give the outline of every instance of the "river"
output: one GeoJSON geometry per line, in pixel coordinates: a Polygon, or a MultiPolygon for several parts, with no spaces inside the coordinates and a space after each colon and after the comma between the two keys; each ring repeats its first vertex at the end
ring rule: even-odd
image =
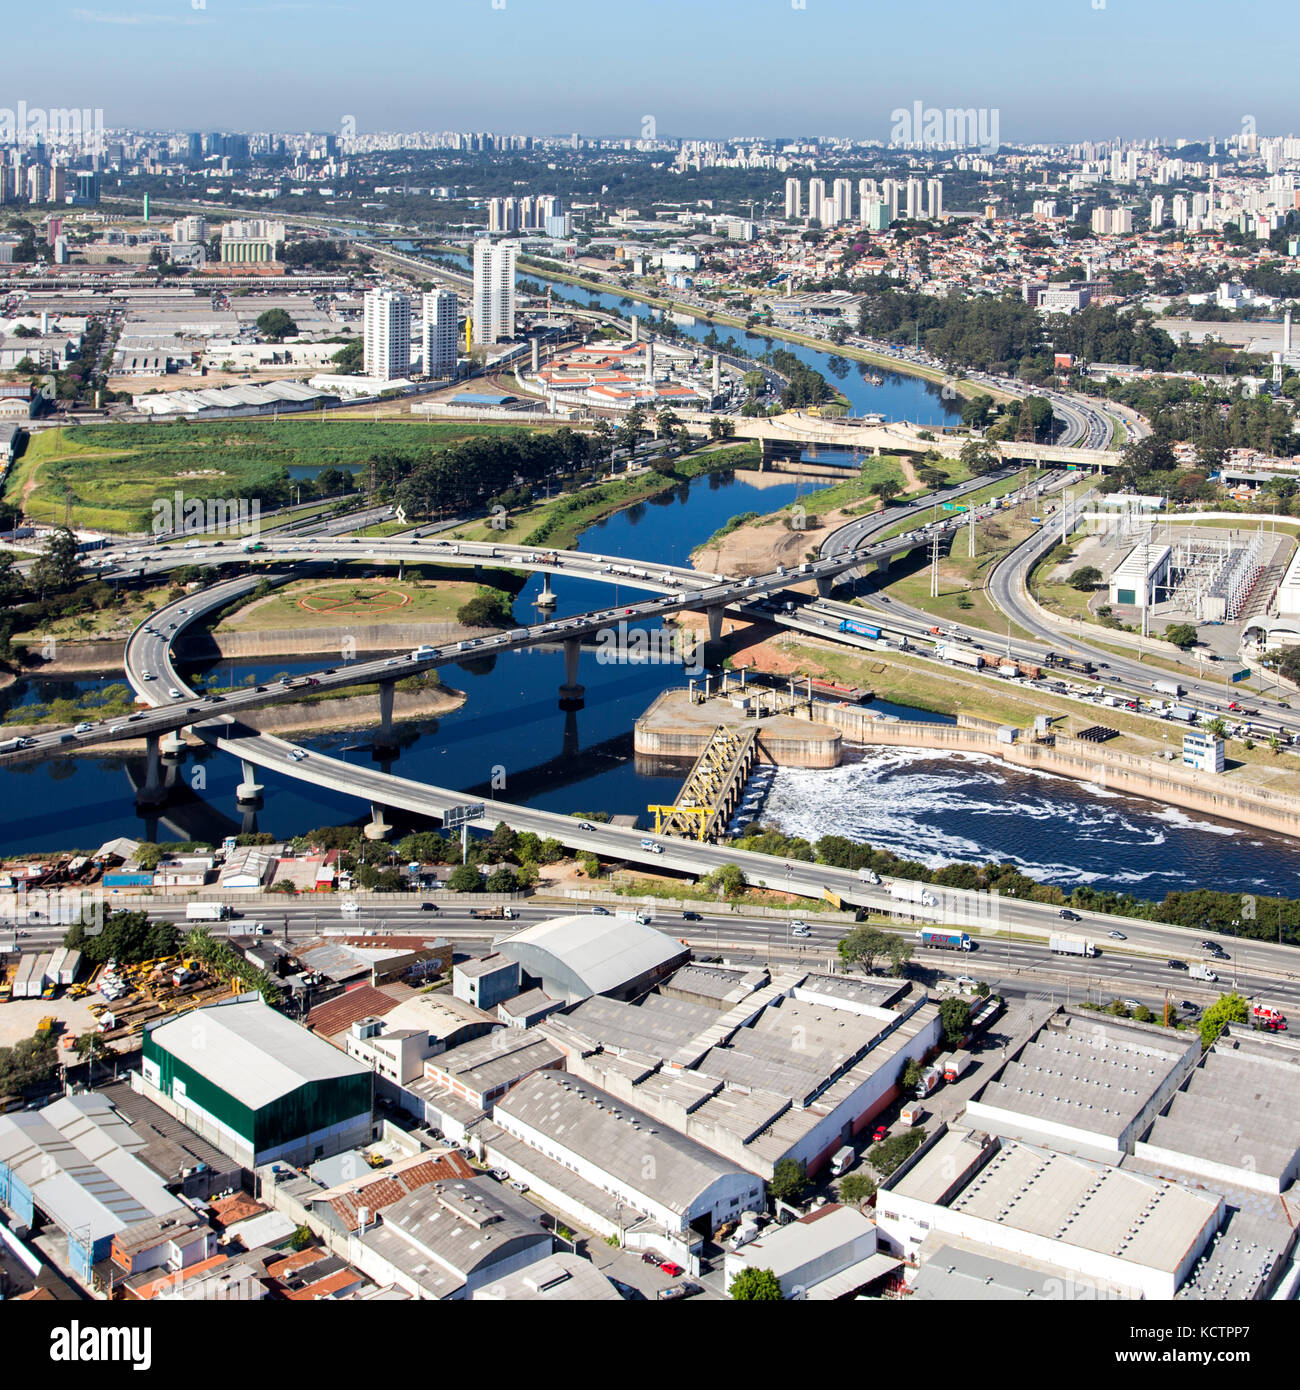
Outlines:
{"type": "MultiPolygon", "coordinates": [[[[728,338],[733,339],[737,353],[755,359],[774,347],[785,350],[823,375],[848,401],[852,415],[883,414],[888,420],[903,420],[929,426],[960,422],[961,398],[944,399],[940,384],[915,376],[856,362],[790,342],[723,325],[713,325],[683,316],[673,319],[682,334],[701,343],[714,331],[725,347],[728,338]]],[[[518,278],[547,285],[582,307],[600,308],[622,316],[658,314],[651,306],[611,293],[589,291],[530,269],[520,269],[518,278]]],[[[463,254],[442,253],[441,258],[470,270],[470,258],[463,254]]]]}
{"type": "MultiPolygon", "coordinates": [[[[1300,894],[1300,849],[1285,837],[1233,826],[1050,775],[1031,774],[973,754],[940,759],[933,752],[893,748],[861,751],[835,771],[780,770],[762,814],[787,831],[812,837],[838,832],[931,864],[957,860],[1011,860],[1033,876],[1068,887],[1084,882],[1159,898],[1172,887],[1203,885],[1226,891],[1300,894]]],[[[591,651],[582,655],[585,708],[563,713],[556,698],[564,667],[559,651],[510,653],[442,670],[443,682],[468,693],[466,705],[446,716],[404,726],[402,752],[383,766],[408,778],[461,788],[483,800],[495,795],[549,810],[646,814],[647,805],[674,799],[681,777],[638,775],[631,748],[631,725],[660,691],[685,684],[677,665],[602,664],[591,651]]],[[[140,777],[142,758],[121,752],[56,759],[3,772],[0,842],[10,852],[96,847],[114,835],[208,839],[254,827],[285,836],[356,820],[364,809],[353,800],[268,772],[264,809],[242,820],[234,808],[239,765],[207,750],[184,764],[182,794],[156,818],[142,818],[134,809],[129,776],[140,777]]],[[[683,563],[691,550],[737,512],[769,512],[822,485],[801,480],[759,487],[742,474],[703,476],[587,528],[579,548],[662,563],[683,563]]],[[[190,672],[226,683],[310,670],[318,663],[309,660],[209,663],[190,672]]],[[[100,678],[25,683],[4,693],[4,705],[75,695],[122,679],[112,673],[100,678]]],[[[555,582],[559,615],[582,612],[629,592],[564,576],[555,582]]],[[[302,744],[371,766],[373,756],[366,732],[304,734],[302,744]]],[[[536,621],[540,579],[532,579],[515,602],[516,617],[536,621]]],[[[884,706],[902,718],[933,718],[919,710],[884,706]]]]}

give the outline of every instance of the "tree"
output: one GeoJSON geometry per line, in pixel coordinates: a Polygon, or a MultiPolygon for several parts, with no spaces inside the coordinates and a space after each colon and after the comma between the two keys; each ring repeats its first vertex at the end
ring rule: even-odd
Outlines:
{"type": "Polygon", "coordinates": [[[312,1243],[314,1236],[310,1226],[304,1224],[297,1227],[290,1237],[289,1244],[294,1251],[302,1251],[312,1243]]]}
{"type": "Polygon", "coordinates": [[[729,1286],[729,1295],[733,1301],[783,1301],[783,1296],[779,1281],[770,1269],[745,1268],[738,1273],[729,1286]]]}
{"type": "Polygon", "coordinates": [[[40,1085],[53,1077],[58,1066],[53,1030],[47,1029],[19,1041],[11,1047],[0,1047],[0,1094],[9,1094],[40,1085]]]}
{"type": "Polygon", "coordinates": [[[701,879],[701,885],[710,891],[729,898],[739,897],[745,891],[747,880],[743,870],[737,865],[729,863],[720,866],[701,879]]]}
{"type": "Polygon", "coordinates": [[[284,338],[298,335],[298,327],[292,318],[284,309],[276,308],[263,313],[257,318],[255,326],[265,340],[271,342],[281,342],[284,338]]]}
{"type": "Polygon", "coordinates": [[[852,1173],[839,1180],[837,1191],[838,1199],[844,1203],[858,1205],[868,1202],[876,1195],[877,1186],[874,1180],[866,1173],[852,1173]]]}
{"type": "Polygon", "coordinates": [[[1167,625],[1164,634],[1165,640],[1183,649],[1189,649],[1197,645],[1199,641],[1198,631],[1194,624],[1184,623],[1167,625]]]}
{"type": "Polygon", "coordinates": [[[106,1041],[101,1033],[93,1030],[76,1036],[72,1047],[80,1060],[88,1064],[89,1078],[93,1083],[93,1078],[95,1063],[107,1055],[109,1051],[106,1041]]]}
{"type": "Polygon", "coordinates": [[[1239,993],[1223,994],[1204,1011],[1198,1025],[1202,1046],[1207,1049],[1213,1045],[1227,1024],[1247,1021],[1249,1017],[1248,1003],[1239,993]]]}
{"type": "Polygon", "coordinates": [[[498,859],[514,858],[518,851],[519,836],[506,822],[501,821],[497,824],[487,842],[487,847],[492,857],[498,859]]]}
{"type": "Polygon", "coordinates": [[[447,886],[450,890],[458,892],[476,892],[481,891],[483,884],[482,876],[474,865],[466,864],[455,867],[447,881],[447,886]]]}
{"type": "Polygon", "coordinates": [[[856,927],[840,940],[837,949],[842,960],[847,964],[857,964],[869,973],[874,969],[877,959],[889,958],[894,941],[894,935],[871,926],[856,927]]]}
{"type": "Polygon", "coordinates": [[[922,1073],[920,1065],[916,1059],[908,1058],[901,1070],[898,1083],[901,1089],[908,1092],[914,1092],[921,1079],[922,1073]]]}
{"type": "Polygon", "coordinates": [[[518,882],[515,872],[507,867],[502,867],[487,877],[485,886],[487,891],[495,893],[512,893],[518,890],[518,882]]]}
{"type": "Polygon", "coordinates": [[[1074,570],[1069,576],[1067,581],[1071,587],[1081,592],[1090,590],[1100,583],[1103,577],[1101,572],[1096,566],[1083,566],[1074,570]]]}
{"type": "Polygon", "coordinates": [[[364,346],[360,338],[346,344],[336,353],[330,359],[342,374],[360,374],[363,369],[364,357],[364,346]]]}
{"type": "Polygon", "coordinates": [[[41,596],[62,593],[74,587],[82,575],[77,539],[70,529],[60,526],[55,528],[45,540],[41,554],[32,566],[30,573],[31,587],[41,596]]]}
{"type": "Polygon", "coordinates": [[[947,998],[940,1003],[940,1020],[946,1047],[951,1050],[959,1048],[969,1032],[970,1006],[966,1000],[958,998],[947,998]]]}
{"type": "Polygon", "coordinates": [[[798,1204],[808,1186],[808,1178],[805,1165],[801,1162],[790,1158],[783,1158],[776,1163],[769,1185],[769,1190],[773,1198],[792,1204],[798,1204]]]}
{"type": "Polygon", "coordinates": [[[894,934],[891,939],[888,953],[890,961],[890,973],[898,978],[906,975],[907,966],[911,962],[914,952],[914,944],[899,934],[894,934]]]}
{"type": "Polygon", "coordinates": [[[871,493],[877,495],[887,505],[889,501],[902,492],[902,486],[897,482],[891,479],[881,479],[873,483],[869,489],[871,493]]]}
{"type": "Polygon", "coordinates": [[[869,1155],[872,1166],[885,1177],[892,1175],[916,1150],[925,1141],[926,1131],[922,1128],[901,1131],[872,1146],[869,1155]]]}
{"type": "Polygon", "coordinates": [[[959,454],[959,461],[971,475],[980,475],[991,471],[1001,465],[1001,455],[994,445],[985,440],[970,439],[962,447],[959,454]]]}
{"type": "Polygon", "coordinates": [[[63,945],[68,948],[80,950],[89,962],[100,965],[111,958],[127,965],[176,953],[179,938],[175,926],[165,921],[151,922],[146,912],[121,910],[111,913],[104,923],[102,931],[88,931],[83,923],[74,923],[65,935],[63,945]]]}
{"type": "Polygon", "coordinates": [[[457,612],[457,620],[463,627],[505,627],[513,620],[508,598],[498,591],[478,594],[460,607],[457,612]]]}

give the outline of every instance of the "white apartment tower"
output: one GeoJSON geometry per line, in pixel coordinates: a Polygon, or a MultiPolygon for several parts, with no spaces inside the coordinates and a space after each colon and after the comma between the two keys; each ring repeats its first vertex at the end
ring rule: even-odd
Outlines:
{"type": "Polygon", "coordinates": [[[510,241],[494,243],[484,237],[474,243],[473,270],[472,334],[474,345],[492,345],[515,337],[515,268],[518,243],[510,241]]]}
{"type": "Polygon", "coordinates": [[[411,363],[411,305],[408,295],[388,290],[373,290],[366,293],[364,299],[364,372],[367,377],[378,380],[392,380],[407,377],[411,363]]]}
{"type": "Polygon", "coordinates": [[[802,198],[801,185],[799,179],[791,177],[786,179],[785,190],[785,220],[798,220],[802,213],[802,198]]]}
{"type": "Polygon", "coordinates": [[[826,199],[826,183],[824,179],[818,178],[812,178],[809,185],[809,215],[820,220],[824,217],[823,209],[826,199]]]}
{"type": "Polygon", "coordinates": [[[890,222],[898,220],[900,212],[900,197],[902,185],[900,181],[890,178],[884,178],[881,183],[882,196],[889,208],[889,218],[890,222]]]}
{"type": "Polygon", "coordinates": [[[423,294],[423,328],[422,347],[424,376],[432,378],[446,378],[455,376],[458,354],[459,299],[455,291],[439,289],[423,294]]]}
{"type": "Polygon", "coordinates": [[[926,215],[929,220],[937,220],[943,216],[943,182],[941,178],[931,178],[926,181],[926,196],[927,202],[926,215]]]}
{"type": "Polygon", "coordinates": [[[834,180],[833,189],[833,199],[835,210],[835,220],[837,225],[849,220],[852,212],[852,181],[846,178],[834,180]]]}

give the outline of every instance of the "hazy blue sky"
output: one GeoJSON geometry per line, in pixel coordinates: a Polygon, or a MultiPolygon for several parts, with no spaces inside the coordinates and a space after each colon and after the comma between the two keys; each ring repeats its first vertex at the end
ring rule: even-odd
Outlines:
{"type": "Polygon", "coordinates": [[[1215,0],[1074,0],[922,0],[906,5],[877,0],[340,0],[46,0],[12,7],[4,19],[5,69],[0,106],[100,107],[107,126],[335,130],[351,114],[360,130],[430,128],[638,136],[647,114],[666,135],[829,134],[888,139],[891,109],[921,100],[928,106],[997,108],[1002,141],[1147,136],[1198,138],[1235,131],[1249,114],[1265,135],[1300,128],[1292,64],[1278,61],[1282,42],[1295,33],[1295,4],[1266,0],[1230,7],[1215,0]]]}

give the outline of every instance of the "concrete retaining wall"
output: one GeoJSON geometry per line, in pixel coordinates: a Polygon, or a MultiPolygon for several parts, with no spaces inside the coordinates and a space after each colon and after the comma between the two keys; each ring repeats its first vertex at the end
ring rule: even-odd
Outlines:
{"type": "Polygon", "coordinates": [[[342,645],[345,638],[351,639],[354,652],[378,652],[407,650],[422,644],[438,645],[449,640],[460,640],[474,631],[453,623],[401,623],[349,624],[345,621],[331,626],[240,631],[226,630],[183,638],[177,645],[177,653],[182,659],[266,657],[292,659],[307,655],[324,655],[341,659],[342,645]]]}

